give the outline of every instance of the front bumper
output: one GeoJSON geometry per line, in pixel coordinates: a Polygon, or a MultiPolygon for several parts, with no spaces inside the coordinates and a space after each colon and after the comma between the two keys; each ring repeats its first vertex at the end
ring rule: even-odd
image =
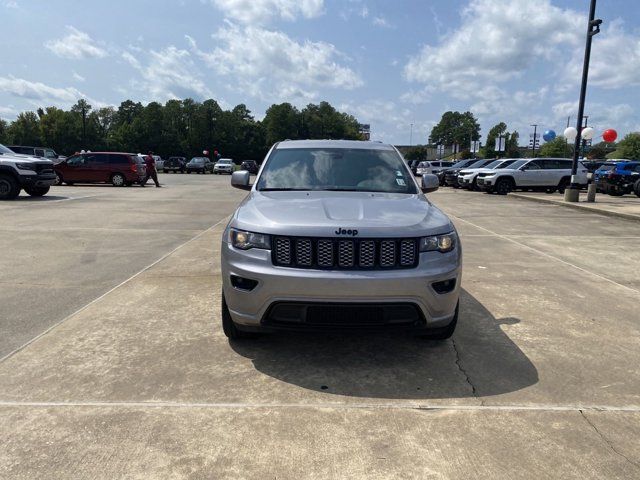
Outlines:
{"type": "Polygon", "coordinates": [[[33,173],[35,174],[24,174],[20,175],[20,183],[22,188],[37,187],[47,187],[55,185],[56,181],[56,177],[55,173],[51,173],[41,174],[33,173]]]}
{"type": "Polygon", "coordinates": [[[440,328],[449,324],[454,317],[459,296],[461,277],[461,251],[459,245],[454,251],[444,254],[437,252],[420,253],[420,262],[417,268],[385,271],[351,270],[347,271],[302,269],[273,266],[269,250],[254,249],[243,251],[234,248],[224,241],[222,245],[221,264],[224,296],[233,320],[241,328],[270,330],[266,317],[271,306],[280,303],[322,304],[332,306],[348,304],[367,304],[371,305],[390,304],[415,305],[419,310],[424,321],[416,329],[440,328]],[[231,275],[258,282],[251,291],[238,289],[232,285],[231,275]],[[455,279],[455,287],[447,293],[436,293],[432,283],[455,279]]]}
{"type": "Polygon", "coordinates": [[[484,177],[478,177],[476,181],[476,185],[478,189],[483,190],[483,191],[490,190],[493,188],[495,179],[491,177],[490,178],[484,177]]]}

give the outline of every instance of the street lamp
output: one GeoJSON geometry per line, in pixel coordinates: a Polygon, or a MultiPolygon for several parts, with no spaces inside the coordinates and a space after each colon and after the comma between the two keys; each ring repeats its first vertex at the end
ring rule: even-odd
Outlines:
{"type": "Polygon", "coordinates": [[[571,184],[565,189],[564,200],[568,202],[578,202],[579,198],[579,191],[580,187],[577,176],[578,158],[582,135],[584,110],[586,95],[592,40],[593,36],[600,32],[601,19],[595,20],[596,0],[591,0],[587,29],[582,79],[579,102],[576,132],[573,157],[571,177],[571,184]]]}

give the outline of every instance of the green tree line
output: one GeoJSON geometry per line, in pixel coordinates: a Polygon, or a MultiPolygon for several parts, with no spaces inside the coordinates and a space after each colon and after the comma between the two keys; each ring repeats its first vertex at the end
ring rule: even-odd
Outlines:
{"type": "Polygon", "coordinates": [[[119,107],[94,108],[82,98],[68,110],[53,107],[20,113],[11,124],[0,119],[0,143],[9,144],[50,147],[60,154],[68,155],[81,150],[143,152],[151,151],[164,157],[173,155],[190,157],[202,154],[203,150],[218,150],[222,156],[238,159],[262,159],[272,144],[285,139],[360,139],[358,120],[352,116],[338,111],[326,101],[299,109],[288,103],[271,105],[262,121],[256,120],[246,105],[242,104],[225,111],[214,99],[198,102],[192,99],[170,100],[163,104],[154,101],[146,105],[130,100],[123,101],[119,107]]]}

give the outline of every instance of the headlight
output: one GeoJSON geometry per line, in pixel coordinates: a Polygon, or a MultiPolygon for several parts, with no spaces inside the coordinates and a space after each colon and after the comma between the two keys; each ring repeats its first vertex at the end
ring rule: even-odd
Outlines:
{"type": "Polygon", "coordinates": [[[17,168],[23,170],[29,170],[34,171],[36,170],[36,166],[32,164],[26,163],[16,163],[17,168]]]}
{"type": "Polygon", "coordinates": [[[252,248],[269,249],[271,248],[269,235],[237,230],[235,229],[230,229],[230,235],[229,240],[233,247],[244,250],[247,250],[252,248]]]}
{"type": "Polygon", "coordinates": [[[455,247],[457,239],[455,232],[452,232],[447,234],[434,236],[424,237],[420,239],[420,252],[437,251],[444,253],[452,251],[455,247]]]}

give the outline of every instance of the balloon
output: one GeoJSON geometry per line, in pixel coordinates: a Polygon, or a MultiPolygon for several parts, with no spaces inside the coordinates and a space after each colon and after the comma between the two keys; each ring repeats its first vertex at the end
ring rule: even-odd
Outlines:
{"type": "Polygon", "coordinates": [[[203,156],[204,154],[205,156],[209,155],[209,151],[208,150],[204,150],[203,152],[203,156]]]}
{"type": "Polygon", "coordinates": [[[609,129],[605,130],[602,136],[603,136],[603,140],[606,142],[614,142],[617,138],[617,131],[613,129],[609,129]]]}
{"type": "Polygon", "coordinates": [[[554,140],[556,137],[556,132],[553,130],[546,130],[543,135],[543,139],[547,142],[554,140]]]}
{"type": "Polygon", "coordinates": [[[587,127],[582,130],[581,136],[583,140],[590,140],[594,137],[595,133],[594,129],[590,127],[587,127]]]}
{"type": "Polygon", "coordinates": [[[569,127],[564,130],[564,137],[569,141],[573,141],[576,139],[577,135],[577,131],[575,127],[569,127]]]}

